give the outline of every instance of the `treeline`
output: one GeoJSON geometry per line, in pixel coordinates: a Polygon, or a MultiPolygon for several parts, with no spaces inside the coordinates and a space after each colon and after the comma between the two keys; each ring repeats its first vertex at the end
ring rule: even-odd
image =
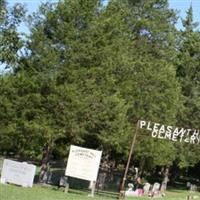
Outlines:
{"type": "MultiPolygon", "coordinates": [[[[7,7],[5,0],[0,0],[0,60],[2,65],[8,68],[9,72],[0,74],[0,154],[39,159],[52,155],[54,159],[66,158],[71,144],[103,150],[103,158],[113,160],[118,164],[124,164],[127,157],[137,120],[141,119],[181,127],[199,129],[200,108],[200,34],[197,30],[197,24],[193,22],[192,6],[188,9],[186,18],[182,20],[183,30],[177,30],[176,25],[178,20],[177,13],[169,7],[167,0],[110,0],[107,4],[100,0],[63,0],[56,3],[46,3],[41,5],[37,13],[27,17],[24,7],[20,4],[16,4],[12,9],[7,7]],[[20,34],[17,28],[21,22],[28,24],[30,33],[26,34],[20,34]]],[[[149,170],[159,166],[171,166],[181,168],[193,166],[199,162],[199,145],[193,145],[152,139],[148,133],[140,131],[138,136],[134,153],[134,165],[140,166],[140,170],[149,170]]]]}

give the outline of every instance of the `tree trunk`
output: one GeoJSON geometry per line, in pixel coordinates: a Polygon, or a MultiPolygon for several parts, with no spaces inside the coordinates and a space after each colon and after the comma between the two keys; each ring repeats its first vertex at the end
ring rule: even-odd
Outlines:
{"type": "Polygon", "coordinates": [[[165,195],[165,192],[167,188],[167,184],[169,180],[169,168],[170,167],[166,166],[163,172],[163,180],[161,186],[161,191],[162,195],[165,195]]]}
{"type": "Polygon", "coordinates": [[[51,149],[50,145],[46,145],[43,150],[43,154],[42,159],[40,173],[39,177],[39,181],[40,183],[44,183],[48,180],[45,180],[45,176],[47,176],[47,174],[49,166],[50,157],[51,153],[51,149]]]}
{"type": "Polygon", "coordinates": [[[144,159],[142,160],[141,160],[139,168],[139,176],[142,177],[144,173],[145,159],[144,159]]]}

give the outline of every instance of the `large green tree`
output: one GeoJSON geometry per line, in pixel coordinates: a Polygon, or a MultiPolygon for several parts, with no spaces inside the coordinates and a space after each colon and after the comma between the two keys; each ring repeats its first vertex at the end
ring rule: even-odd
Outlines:
{"type": "MultiPolygon", "coordinates": [[[[200,54],[200,33],[196,29],[199,25],[193,21],[193,15],[192,6],[188,9],[186,19],[182,20],[184,29],[180,34],[180,38],[179,51],[177,58],[177,77],[181,85],[181,89],[183,106],[180,109],[178,115],[178,121],[179,125],[188,127],[192,129],[199,129],[200,105],[200,100],[199,93],[200,89],[199,85],[200,79],[200,62],[199,58],[200,54]]],[[[179,152],[182,152],[180,157],[178,155],[178,160],[179,166],[183,167],[187,167],[194,164],[199,161],[198,153],[199,149],[199,146],[179,146],[179,152]]]]}
{"type": "MultiPolygon", "coordinates": [[[[23,44],[20,38],[20,35],[17,31],[17,27],[20,23],[23,18],[25,11],[21,4],[17,4],[11,8],[8,7],[5,0],[0,0],[0,68],[3,69],[7,67],[11,69],[17,66],[18,52],[21,48],[23,44]]],[[[12,136],[16,129],[16,127],[13,119],[15,118],[17,112],[14,108],[13,104],[16,97],[16,92],[12,86],[12,82],[14,77],[12,75],[8,75],[2,72],[0,75],[1,88],[0,97],[0,123],[1,129],[0,133],[1,153],[8,152],[15,153],[15,140],[12,136]]]]}
{"type": "MultiPolygon", "coordinates": [[[[124,33],[126,25],[122,23],[123,19],[119,13],[120,7],[116,5],[110,6],[106,11],[99,1],[67,1],[60,2],[56,5],[48,4],[41,6],[39,13],[30,20],[31,26],[31,34],[27,46],[29,52],[28,57],[21,57],[21,65],[16,71],[17,75],[24,74],[30,79],[29,84],[34,83],[38,89],[34,90],[35,95],[42,99],[39,109],[45,110],[45,114],[38,111],[39,120],[35,120],[35,117],[29,119],[20,117],[23,123],[31,124],[33,121],[40,127],[48,123],[49,134],[39,133],[44,142],[39,145],[46,146],[45,141],[53,146],[53,153],[67,154],[66,147],[71,143],[84,145],[90,147],[103,149],[105,154],[122,154],[128,147],[124,147],[130,133],[130,125],[128,121],[127,112],[128,107],[120,93],[118,84],[124,68],[130,59],[129,50],[125,44],[131,44],[124,33]],[[56,129],[63,129],[62,134],[57,134],[56,129]]],[[[33,92],[29,91],[22,92],[21,101],[27,102],[27,97],[33,92]]],[[[34,97],[29,99],[32,108],[37,110],[38,106],[34,101],[34,97]]],[[[28,135],[30,131],[23,131],[23,133],[28,135]]],[[[21,110],[21,113],[28,109],[26,107],[21,110]]]]}
{"type": "MultiPolygon", "coordinates": [[[[129,17],[125,18],[131,32],[130,36],[132,43],[130,50],[132,54],[132,67],[124,80],[122,88],[122,94],[130,106],[129,111],[129,119],[135,122],[139,119],[143,119],[166,124],[175,124],[176,120],[177,108],[180,102],[180,87],[176,77],[176,67],[174,64],[176,57],[176,49],[177,31],[175,27],[176,15],[173,10],[169,9],[167,1],[126,1],[126,5],[129,9],[129,17]]],[[[147,169],[159,166],[171,165],[175,158],[176,150],[173,143],[157,140],[152,140],[148,134],[140,131],[136,145],[135,159],[141,166],[147,169]],[[160,152],[165,155],[165,159],[160,159],[160,152]]]]}
{"type": "MultiPolygon", "coordinates": [[[[1,61],[8,63],[17,63],[11,75],[2,77],[1,99],[3,103],[1,115],[7,121],[2,121],[4,141],[11,142],[5,138],[16,138],[8,145],[1,146],[2,150],[9,152],[14,150],[14,154],[36,158],[46,159],[43,151],[47,152],[47,158],[51,153],[59,158],[67,155],[71,143],[88,147],[102,149],[105,156],[109,155],[120,162],[125,162],[128,152],[133,130],[138,119],[142,119],[172,125],[176,124],[177,111],[185,113],[178,116],[178,125],[184,121],[180,116],[188,115],[195,110],[198,100],[198,84],[192,82],[197,80],[198,70],[185,81],[182,71],[186,74],[185,62],[191,61],[186,56],[188,52],[177,49],[178,34],[175,28],[176,14],[169,8],[166,0],[132,1],[110,0],[106,6],[99,0],[65,0],[55,4],[49,3],[44,4],[40,7],[38,12],[28,18],[30,25],[30,34],[27,38],[23,56],[16,54],[22,45],[17,34],[16,42],[13,48],[9,48],[12,52],[12,59],[1,53],[1,61]],[[192,101],[192,107],[186,106],[190,105],[191,95],[196,96],[192,101]],[[10,109],[10,115],[5,114],[5,109],[10,109]],[[181,84],[184,102],[180,97],[181,89],[181,84]],[[179,58],[184,55],[177,64],[177,53],[179,58]],[[186,88],[192,83],[192,90],[186,88]],[[179,83],[176,77],[180,77],[179,83]]],[[[142,131],[137,139],[135,154],[136,162],[148,169],[158,166],[171,165],[176,158],[176,152],[180,147],[166,141],[152,140],[148,134],[142,131]],[[165,159],[159,157],[161,151],[165,159]]],[[[11,38],[5,36],[0,39],[2,48],[12,44],[11,38]]],[[[189,33],[181,39],[180,49],[186,49],[189,33]]],[[[198,64],[198,53],[192,58],[196,67],[198,64]]],[[[6,30],[5,18],[2,22],[2,30],[6,30]]],[[[197,126],[197,117],[194,121],[191,125],[197,126]]],[[[14,24],[14,32],[16,31],[17,20],[14,24]]],[[[195,42],[199,40],[195,32],[195,42]]]]}
{"type": "Polygon", "coordinates": [[[24,7],[20,4],[15,4],[12,8],[8,8],[8,7],[5,0],[0,0],[0,64],[4,64],[8,67],[12,65],[13,68],[16,67],[19,56],[19,50],[23,47],[23,43],[19,33],[18,34],[17,28],[21,22],[24,16],[25,12],[25,11],[24,7]]]}

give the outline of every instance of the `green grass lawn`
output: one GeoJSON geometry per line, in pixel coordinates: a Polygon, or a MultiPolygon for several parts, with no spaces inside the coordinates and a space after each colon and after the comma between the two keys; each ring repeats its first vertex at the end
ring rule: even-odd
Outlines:
{"type": "MultiPolygon", "coordinates": [[[[65,193],[61,190],[54,187],[36,185],[35,184],[33,188],[24,188],[12,185],[4,185],[0,184],[0,200],[92,200],[90,199],[97,200],[113,200],[117,198],[115,198],[107,197],[105,194],[101,195],[97,195],[96,194],[94,198],[89,197],[87,192],[76,191],[72,191],[68,193],[65,193]]],[[[160,199],[165,200],[186,200],[186,196],[188,195],[188,191],[178,190],[169,190],[164,198],[154,198],[158,200],[160,199]]],[[[146,197],[130,197],[125,199],[127,199],[128,200],[134,199],[146,200],[150,198],[146,197]]],[[[192,199],[198,199],[200,200],[200,193],[193,193],[195,194],[191,194],[195,197],[192,199]]]]}

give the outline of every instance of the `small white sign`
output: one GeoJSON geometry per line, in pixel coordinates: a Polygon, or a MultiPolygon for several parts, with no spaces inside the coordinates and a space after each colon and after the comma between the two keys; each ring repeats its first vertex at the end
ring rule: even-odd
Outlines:
{"type": "Polygon", "coordinates": [[[65,174],[67,176],[69,176],[73,177],[90,181],[96,181],[98,173],[100,163],[102,152],[103,151],[100,151],[84,148],[72,145],[71,144],[70,151],[67,166],[65,174]]]}
{"type": "Polygon", "coordinates": [[[25,187],[32,187],[35,174],[36,166],[31,164],[28,164],[24,162],[19,162],[6,159],[5,158],[3,165],[1,176],[1,183],[11,183],[25,187]]]}

